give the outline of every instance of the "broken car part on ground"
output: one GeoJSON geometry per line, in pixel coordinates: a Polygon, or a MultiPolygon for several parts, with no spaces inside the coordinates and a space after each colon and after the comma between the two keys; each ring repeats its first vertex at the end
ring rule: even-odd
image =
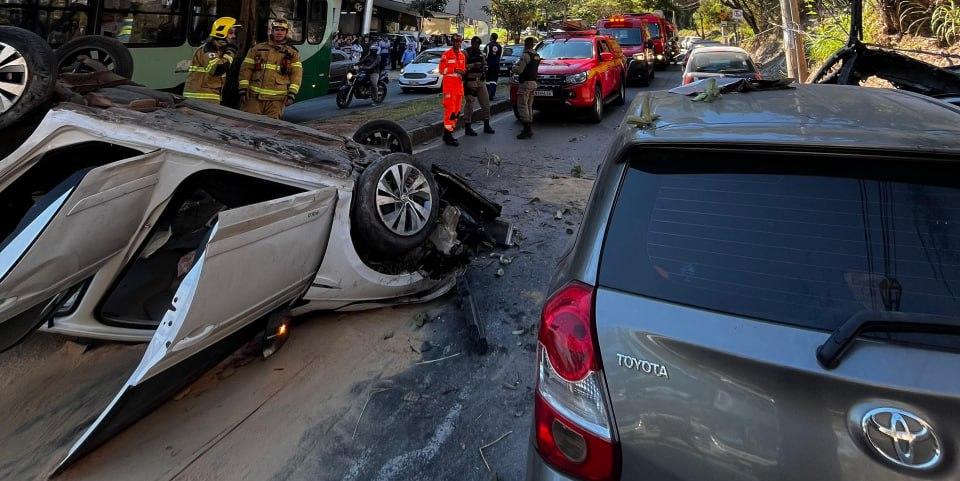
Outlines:
{"type": "MultiPolygon", "coordinates": [[[[411,156],[409,138],[399,126],[379,124],[383,135],[361,128],[364,139],[383,140],[382,149],[364,146],[351,139],[146,89],[106,71],[65,75],[49,97],[20,98],[0,115],[9,116],[6,131],[20,136],[0,165],[0,330],[0,351],[11,348],[37,329],[84,338],[149,343],[143,359],[116,397],[77,441],[56,470],[65,467],[147,413],[228,354],[239,342],[268,325],[282,336],[286,317],[316,310],[355,310],[431,300],[450,290],[479,244],[497,242],[490,234],[510,231],[497,220],[500,208],[452,173],[435,171],[411,156]],[[24,101],[35,104],[32,109],[17,108],[24,101]]],[[[20,42],[23,30],[4,28],[0,46],[17,45],[28,50],[16,53],[31,70],[49,59],[29,56],[37,44],[20,42]]]]}

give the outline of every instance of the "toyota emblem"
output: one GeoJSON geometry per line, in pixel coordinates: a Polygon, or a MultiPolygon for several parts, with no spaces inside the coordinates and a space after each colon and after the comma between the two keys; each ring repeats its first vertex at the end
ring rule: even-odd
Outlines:
{"type": "Polygon", "coordinates": [[[939,439],[929,424],[925,420],[914,414],[901,409],[889,407],[882,407],[869,410],[861,419],[861,428],[866,439],[875,451],[885,460],[901,467],[916,470],[930,470],[939,465],[942,459],[942,451],[939,439]]]}

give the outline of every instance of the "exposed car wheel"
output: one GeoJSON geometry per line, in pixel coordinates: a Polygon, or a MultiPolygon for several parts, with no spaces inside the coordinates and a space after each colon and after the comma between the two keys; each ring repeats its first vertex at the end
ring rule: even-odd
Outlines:
{"type": "Polygon", "coordinates": [[[598,123],[602,121],[603,117],[604,103],[601,90],[599,82],[596,87],[594,104],[589,113],[588,114],[588,118],[590,122],[594,123],[598,123]]]}
{"type": "Polygon", "coordinates": [[[134,62],[132,56],[126,46],[117,39],[98,35],[87,35],[72,39],[56,50],[57,71],[61,73],[82,73],[93,71],[80,60],[82,56],[103,64],[107,69],[117,75],[127,78],[132,78],[134,71],[134,62]]]}
{"type": "Polygon", "coordinates": [[[353,195],[352,229],[359,249],[370,258],[378,260],[394,260],[422,245],[429,237],[436,225],[439,208],[439,192],[436,181],[427,166],[405,153],[392,153],[366,167],[361,175],[353,195]]]}
{"type": "Polygon", "coordinates": [[[413,154],[412,139],[405,129],[395,122],[388,120],[374,120],[361,125],[353,135],[353,140],[358,143],[378,149],[388,150],[392,153],[400,153],[413,154]]]}
{"type": "Polygon", "coordinates": [[[352,100],[352,96],[343,90],[339,90],[336,95],[336,105],[341,109],[347,108],[350,104],[352,100]]]}
{"type": "Polygon", "coordinates": [[[34,110],[47,102],[53,94],[56,77],[52,71],[55,64],[55,58],[53,52],[44,40],[32,32],[15,27],[0,26],[0,130],[17,122],[34,110]]]}
{"type": "Polygon", "coordinates": [[[626,90],[625,86],[626,82],[626,76],[622,76],[619,86],[619,90],[617,96],[613,101],[613,105],[620,106],[624,105],[626,102],[626,90]]]}

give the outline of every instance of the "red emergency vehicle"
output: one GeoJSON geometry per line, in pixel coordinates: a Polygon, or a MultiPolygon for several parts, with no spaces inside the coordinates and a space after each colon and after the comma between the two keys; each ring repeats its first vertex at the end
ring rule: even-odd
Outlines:
{"type": "Polygon", "coordinates": [[[628,13],[612,17],[631,24],[640,24],[644,28],[646,37],[645,43],[647,48],[652,50],[653,62],[657,70],[663,70],[673,60],[676,53],[676,27],[659,13],[644,12],[646,13],[628,13]]]}
{"type": "MultiPolygon", "coordinates": [[[[579,31],[556,32],[535,48],[541,58],[537,78],[538,86],[535,92],[534,109],[542,111],[569,112],[583,112],[594,122],[601,122],[606,104],[623,105],[626,99],[625,84],[625,59],[620,46],[614,38],[602,34],[596,29],[579,31]]],[[[517,103],[518,82],[515,75],[510,86],[510,99],[518,118],[517,103]]]]}
{"type": "Polygon", "coordinates": [[[597,26],[601,33],[616,39],[620,45],[627,62],[627,81],[637,81],[641,87],[646,87],[654,77],[654,69],[655,53],[654,48],[648,48],[648,45],[653,46],[647,34],[647,30],[641,16],[633,15],[616,15],[606,19],[599,20],[597,26]]]}

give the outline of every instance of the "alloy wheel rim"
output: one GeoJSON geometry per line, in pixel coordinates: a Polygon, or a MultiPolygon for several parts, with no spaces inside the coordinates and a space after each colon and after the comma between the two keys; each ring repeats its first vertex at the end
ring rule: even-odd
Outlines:
{"type": "Polygon", "coordinates": [[[369,133],[361,140],[361,144],[375,148],[384,149],[388,149],[391,153],[403,152],[402,144],[400,138],[392,132],[383,129],[379,129],[369,133]]]}
{"type": "Polygon", "coordinates": [[[25,93],[29,77],[29,68],[23,55],[14,47],[6,43],[0,42],[0,113],[5,112],[11,108],[22,98],[25,93]]]}
{"type": "Polygon", "coordinates": [[[90,73],[96,70],[88,67],[81,63],[79,57],[84,56],[103,65],[108,71],[113,72],[116,70],[116,63],[111,55],[105,51],[95,48],[88,48],[75,51],[68,57],[72,60],[69,63],[65,62],[61,64],[60,72],[79,73],[90,73]]]}
{"type": "Polygon", "coordinates": [[[415,166],[404,163],[399,163],[390,167],[383,172],[378,180],[376,196],[376,206],[379,218],[390,231],[401,236],[409,236],[414,235],[423,230],[427,223],[432,209],[433,195],[425,175],[415,166]]]}

